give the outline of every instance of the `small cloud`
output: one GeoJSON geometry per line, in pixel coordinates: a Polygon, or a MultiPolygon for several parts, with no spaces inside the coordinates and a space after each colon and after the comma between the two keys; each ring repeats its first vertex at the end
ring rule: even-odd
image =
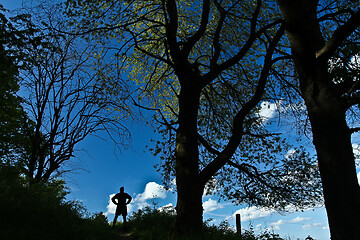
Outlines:
{"type": "Polygon", "coordinates": [[[358,165],[360,164],[360,146],[358,144],[354,143],[352,145],[353,152],[357,166],[358,165]]]}
{"type": "Polygon", "coordinates": [[[267,101],[263,101],[260,106],[260,109],[258,113],[259,117],[265,122],[270,119],[274,117],[277,108],[277,104],[275,103],[271,103],[267,101]]]}
{"type": "Polygon", "coordinates": [[[256,231],[258,231],[262,230],[262,224],[257,224],[254,229],[256,231]]]}
{"type": "Polygon", "coordinates": [[[284,157],[287,159],[289,159],[293,157],[294,155],[295,157],[296,151],[293,147],[292,149],[291,149],[286,153],[284,157]]]}
{"type": "Polygon", "coordinates": [[[310,229],[312,225],[310,224],[303,224],[302,227],[304,229],[310,229]]]}
{"type": "Polygon", "coordinates": [[[170,213],[170,214],[174,213],[175,215],[175,208],[172,203],[170,203],[166,205],[159,208],[157,209],[161,212],[170,213]]]}
{"type": "Polygon", "coordinates": [[[269,210],[264,208],[260,208],[252,206],[253,207],[247,207],[236,211],[233,216],[237,215],[235,214],[240,214],[242,222],[243,221],[253,220],[256,219],[266,217],[270,215],[276,211],[274,210],[269,210]]]}
{"type": "Polygon", "coordinates": [[[280,225],[286,224],[285,223],[285,221],[281,220],[276,221],[278,222],[274,222],[270,224],[273,229],[276,230],[280,230],[280,225]]]}
{"type": "Polygon", "coordinates": [[[271,223],[271,226],[277,226],[285,224],[285,221],[281,220],[279,220],[276,222],[271,223]]]}
{"type": "Polygon", "coordinates": [[[215,193],[218,188],[218,180],[216,178],[212,178],[205,184],[205,188],[204,191],[203,196],[207,195],[211,195],[215,193]]]}
{"type": "Polygon", "coordinates": [[[352,66],[350,66],[354,69],[358,69],[360,65],[360,58],[359,54],[355,54],[351,59],[351,61],[350,61],[352,66]]]}
{"type": "Polygon", "coordinates": [[[310,220],[312,218],[299,217],[299,216],[295,218],[290,221],[290,223],[297,223],[310,220]]]}
{"type": "MultiPolygon", "coordinates": [[[[167,195],[167,192],[164,186],[161,185],[154,182],[150,182],[146,184],[146,185],[143,193],[137,194],[135,198],[133,200],[128,206],[128,212],[135,211],[138,209],[142,209],[147,206],[148,206],[147,200],[151,199],[162,198],[160,199],[165,199],[167,195]]],[[[108,206],[107,207],[107,212],[105,213],[106,217],[109,214],[114,214],[116,210],[116,206],[113,202],[112,204],[111,198],[116,194],[114,193],[109,196],[108,206]]]]}
{"type": "Polygon", "coordinates": [[[137,195],[134,202],[137,201],[141,201],[139,202],[145,201],[149,199],[153,199],[158,198],[165,199],[167,195],[166,190],[163,186],[154,182],[149,182],[148,184],[147,182],[145,189],[143,193],[137,195]]]}
{"type": "Polygon", "coordinates": [[[302,227],[304,229],[308,229],[316,227],[321,227],[323,229],[324,228],[322,223],[313,223],[309,224],[303,224],[302,227]]]}
{"type": "Polygon", "coordinates": [[[276,225],[271,227],[273,228],[271,229],[276,230],[280,230],[280,226],[276,225]]]}
{"type": "Polygon", "coordinates": [[[203,203],[204,212],[210,212],[215,210],[224,208],[224,206],[218,202],[210,198],[211,199],[209,199],[203,203]]]}

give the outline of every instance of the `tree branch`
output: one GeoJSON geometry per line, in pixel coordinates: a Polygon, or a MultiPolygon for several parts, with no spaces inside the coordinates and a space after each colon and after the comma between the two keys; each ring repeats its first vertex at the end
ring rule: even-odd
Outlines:
{"type": "Polygon", "coordinates": [[[268,76],[270,72],[273,61],[272,60],[272,56],[278,43],[283,35],[285,31],[284,26],[281,26],[270,43],[269,47],[265,56],[264,65],[259,78],[259,81],[254,94],[250,100],[245,104],[235,116],[233,120],[233,127],[232,134],[228,143],[222,152],[211,162],[202,170],[200,174],[200,178],[203,184],[210,180],[211,177],[221,168],[222,168],[231,157],[238,147],[244,134],[243,129],[243,124],[246,117],[251,111],[260,101],[264,91],[268,76]]]}
{"type": "Polygon", "coordinates": [[[333,35],[329,40],[316,54],[316,58],[319,59],[328,60],[334,53],[343,42],[348,37],[360,26],[360,10],[352,14],[348,21],[337,29],[336,30],[333,35]]]}
{"type": "Polygon", "coordinates": [[[210,6],[210,0],[203,0],[202,14],[201,17],[200,25],[195,34],[190,37],[183,45],[183,54],[185,58],[187,58],[195,44],[199,41],[204,34],[205,33],[209,18],[210,6]]]}

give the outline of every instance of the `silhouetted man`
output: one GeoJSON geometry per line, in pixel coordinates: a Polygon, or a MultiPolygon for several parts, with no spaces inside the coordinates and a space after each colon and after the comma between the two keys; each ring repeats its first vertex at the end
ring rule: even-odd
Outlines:
{"type": "Polygon", "coordinates": [[[126,205],[130,203],[132,199],[132,197],[128,194],[124,192],[124,187],[121,187],[120,189],[120,193],[118,193],[114,196],[111,199],[114,204],[117,205],[117,206],[113,223],[113,229],[115,226],[116,222],[119,215],[122,215],[123,217],[123,222],[125,225],[126,221],[127,211],[127,207],[126,205]]]}

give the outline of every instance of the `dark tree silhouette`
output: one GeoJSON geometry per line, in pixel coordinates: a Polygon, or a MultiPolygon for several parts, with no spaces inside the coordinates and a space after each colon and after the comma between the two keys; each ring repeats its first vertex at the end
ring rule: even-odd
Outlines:
{"type": "Polygon", "coordinates": [[[176,232],[183,234],[191,234],[202,229],[202,198],[205,186],[217,182],[223,189],[222,195],[236,203],[246,202],[251,204],[283,209],[290,204],[299,208],[311,205],[322,200],[319,195],[321,188],[316,177],[316,168],[311,160],[300,150],[291,158],[283,157],[289,148],[278,136],[267,132],[258,113],[262,101],[266,99],[274,99],[276,94],[268,90],[274,79],[272,74],[273,66],[284,58],[279,58],[277,47],[283,36],[284,28],[278,18],[266,17],[263,6],[273,8],[273,5],[262,1],[213,1],[207,0],[190,2],[186,1],[165,0],[161,1],[95,1],[79,3],[75,1],[67,1],[69,14],[74,17],[75,25],[80,27],[84,34],[91,32],[120,56],[118,65],[124,67],[124,74],[139,84],[136,105],[156,111],[156,122],[163,124],[164,141],[158,143],[155,153],[162,153],[163,162],[159,165],[165,179],[170,180],[172,176],[176,176],[177,201],[176,232]]]}
{"type": "Polygon", "coordinates": [[[97,62],[102,60],[96,56],[99,49],[96,43],[85,42],[81,38],[64,33],[60,33],[59,29],[65,32],[68,26],[57,5],[41,5],[41,7],[34,10],[40,20],[33,17],[33,21],[39,22],[38,26],[40,30],[38,35],[42,37],[42,43],[28,48],[26,53],[31,60],[20,74],[24,96],[23,107],[28,114],[31,121],[26,123],[26,134],[30,142],[28,153],[25,163],[28,177],[36,181],[47,181],[53,174],[71,170],[74,168],[70,163],[78,144],[88,136],[106,130],[113,138],[117,144],[125,144],[129,137],[129,133],[123,122],[128,112],[124,100],[127,95],[126,86],[120,81],[113,85],[112,92],[107,91],[104,87],[105,82],[117,75],[113,68],[99,69],[97,62]]]}
{"type": "Polygon", "coordinates": [[[331,235],[331,239],[358,239],[358,233],[357,229],[360,224],[360,189],[357,178],[351,138],[352,134],[358,131],[358,106],[360,102],[359,93],[359,66],[358,62],[360,14],[359,3],[355,1],[328,1],[308,0],[294,1],[278,0],[282,13],[287,31],[287,35],[291,45],[292,55],[299,80],[301,93],[306,105],[313,135],[313,142],[316,148],[324,195],[331,235]],[[355,124],[346,121],[355,116],[355,124]]]}

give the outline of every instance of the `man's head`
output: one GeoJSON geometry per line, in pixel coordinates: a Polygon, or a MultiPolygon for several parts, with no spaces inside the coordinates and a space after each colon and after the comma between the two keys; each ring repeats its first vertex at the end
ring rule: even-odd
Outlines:
{"type": "Polygon", "coordinates": [[[121,187],[120,190],[120,192],[124,192],[124,187],[121,187]]]}

